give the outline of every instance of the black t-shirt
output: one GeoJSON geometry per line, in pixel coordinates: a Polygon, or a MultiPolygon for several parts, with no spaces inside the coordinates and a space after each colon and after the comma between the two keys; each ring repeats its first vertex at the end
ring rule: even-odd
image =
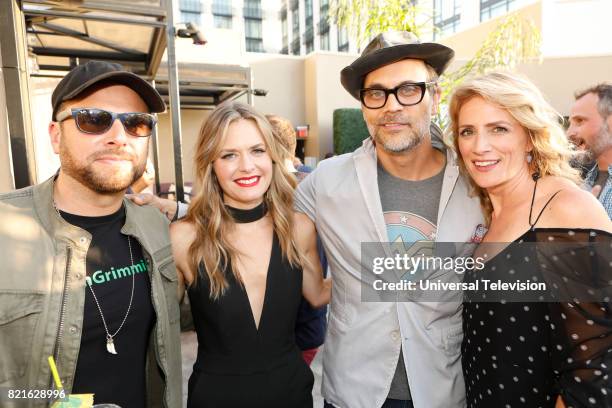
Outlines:
{"type": "Polygon", "coordinates": [[[152,328],[156,319],[151,300],[151,291],[148,270],[142,252],[142,248],[135,238],[130,238],[133,263],[131,262],[127,236],[120,231],[125,221],[125,208],[123,207],[114,214],[100,217],[85,217],[61,212],[62,217],[70,223],[84,229],[92,234],[92,241],[86,257],[87,284],[85,288],[85,300],[82,336],[72,393],[94,393],[94,403],[113,403],[125,408],[145,407],[146,395],[145,372],[146,353],[152,328]],[[125,323],[113,340],[117,354],[110,354],[106,347],[106,333],[101,316],[89,286],[90,283],[97,298],[110,334],[114,334],[120,326],[128,309],[132,287],[132,275],[134,279],[134,294],[132,304],[125,323]]]}

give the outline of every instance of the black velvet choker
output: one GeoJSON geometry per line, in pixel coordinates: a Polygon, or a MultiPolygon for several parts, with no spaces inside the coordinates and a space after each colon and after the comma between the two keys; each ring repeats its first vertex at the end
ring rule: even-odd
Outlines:
{"type": "Polygon", "coordinates": [[[267,207],[262,200],[262,203],[255,207],[251,209],[240,209],[232,207],[228,205],[225,206],[226,208],[232,216],[236,223],[247,223],[254,222],[262,218],[266,215],[267,211],[267,207]]]}

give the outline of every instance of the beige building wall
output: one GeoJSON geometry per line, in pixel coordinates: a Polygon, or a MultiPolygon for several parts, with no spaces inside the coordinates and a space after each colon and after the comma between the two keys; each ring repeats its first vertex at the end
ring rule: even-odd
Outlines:
{"type": "MultiPolygon", "coordinates": [[[[473,57],[488,36],[495,28],[508,15],[503,15],[492,19],[462,31],[458,33],[444,38],[437,41],[451,48],[455,51],[455,60],[466,60],[473,57]]],[[[532,21],[538,30],[542,31],[542,4],[540,2],[515,10],[524,18],[532,21]]]]}
{"type": "MultiPolygon", "coordinates": [[[[521,64],[516,67],[515,71],[526,76],[538,87],[551,105],[562,115],[568,116],[574,100],[574,93],[597,83],[612,79],[612,55],[606,56],[574,57],[550,57],[521,64]]],[[[449,70],[456,69],[467,60],[455,60],[449,70]]]]}
{"type": "Polygon", "coordinates": [[[310,131],[305,147],[305,154],[321,160],[327,152],[333,152],[333,138],[332,129],[333,111],[338,108],[359,107],[359,103],[350,96],[340,84],[340,71],[355,59],[357,55],[322,51],[313,53],[305,57],[277,55],[259,55],[249,61],[252,71],[254,88],[266,89],[268,93],[266,97],[254,97],[254,104],[257,109],[266,114],[276,114],[290,119],[294,125],[310,125],[310,131]]]}
{"type": "Polygon", "coordinates": [[[340,82],[340,71],[355,59],[357,55],[338,53],[318,52],[308,55],[305,61],[306,67],[305,90],[307,105],[307,116],[308,122],[311,126],[310,138],[306,144],[306,155],[321,159],[328,153],[333,153],[333,111],[342,108],[359,108],[360,104],[343,88],[340,82]]]}
{"type": "Polygon", "coordinates": [[[577,90],[581,90],[598,83],[612,79],[612,55],[607,56],[563,58],[546,58],[541,64],[537,62],[519,65],[516,69],[525,75],[535,83],[555,109],[564,116],[568,116],[574,101],[574,94],[577,90]]]}
{"type": "MultiPolygon", "coordinates": [[[[193,183],[193,159],[195,151],[195,146],[201,125],[210,112],[207,110],[202,110],[182,109],[181,114],[182,148],[182,160],[183,178],[186,183],[193,183]]],[[[159,168],[160,182],[165,183],[174,183],[175,179],[174,165],[174,152],[171,134],[171,125],[170,114],[159,114],[158,130],[159,168]]]]}
{"type": "Polygon", "coordinates": [[[291,120],[294,125],[306,124],[306,107],[304,95],[305,66],[303,57],[280,55],[253,54],[249,56],[249,62],[252,72],[253,88],[267,90],[268,94],[264,97],[253,96],[253,106],[264,114],[275,114],[291,120]]]}

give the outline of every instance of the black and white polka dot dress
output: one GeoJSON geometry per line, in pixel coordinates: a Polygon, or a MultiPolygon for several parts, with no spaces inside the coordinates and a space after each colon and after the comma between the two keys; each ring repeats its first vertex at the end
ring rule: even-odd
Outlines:
{"type": "Polygon", "coordinates": [[[554,407],[557,397],[561,395],[567,407],[612,407],[612,304],[605,294],[612,285],[612,234],[603,231],[539,228],[529,230],[486,264],[483,270],[466,273],[465,282],[473,282],[484,277],[496,279],[505,276],[507,281],[529,279],[533,282],[547,281],[560,299],[564,298],[562,285],[568,286],[568,278],[598,287],[601,291],[590,302],[539,301],[530,294],[532,302],[505,298],[502,292],[493,302],[484,291],[467,295],[463,310],[464,336],[462,347],[462,359],[468,408],[554,407]],[[551,256],[541,254],[551,247],[538,244],[552,242],[575,243],[596,242],[600,252],[594,255],[592,251],[563,251],[551,256]],[[522,242],[535,244],[526,249],[521,247],[522,242]]]}

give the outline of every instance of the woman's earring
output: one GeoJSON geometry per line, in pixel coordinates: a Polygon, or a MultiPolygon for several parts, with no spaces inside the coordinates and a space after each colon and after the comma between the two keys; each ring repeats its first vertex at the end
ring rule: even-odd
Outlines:
{"type": "Polygon", "coordinates": [[[529,165],[532,162],[533,158],[533,156],[531,152],[528,152],[526,156],[526,160],[529,165]]]}

